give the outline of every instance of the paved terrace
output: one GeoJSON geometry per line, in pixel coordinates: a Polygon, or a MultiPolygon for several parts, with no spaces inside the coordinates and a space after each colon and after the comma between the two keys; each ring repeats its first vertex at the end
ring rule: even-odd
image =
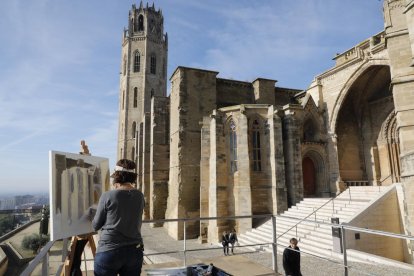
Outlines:
{"type": "MultiPolygon", "coordinates": [[[[234,275],[244,275],[248,276],[259,275],[275,275],[272,270],[272,254],[264,252],[252,252],[245,249],[235,248],[235,255],[225,257],[219,243],[215,244],[201,244],[196,240],[187,240],[186,249],[204,249],[201,251],[187,252],[187,265],[196,264],[201,262],[207,264],[211,262],[225,271],[234,275]],[[203,250],[208,248],[212,250],[203,250]]],[[[148,224],[144,224],[142,231],[145,247],[145,253],[148,254],[165,251],[183,250],[183,241],[177,241],[171,238],[166,232],[164,228],[150,228],[148,224]]],[[[308,255],[302,254],[302,274],[305,276],[344,276],[344,271],[342,265],[308,255]]],[[[414,275],[414,270],[411,270],[389,266],[350,262],[349,276],[364,275],[381,275],[410,276],[414,275]]],[[[143,272],[146,268],[159,267],[166,267],[183,266],[183,253],[179,254],[174,254],[150,256],[144,260],[148,263],[155,263],[143,266],[143,272]]],[[[281,252],[278,252],[278,267],[279,275],[284,275],[281,252]]]]}

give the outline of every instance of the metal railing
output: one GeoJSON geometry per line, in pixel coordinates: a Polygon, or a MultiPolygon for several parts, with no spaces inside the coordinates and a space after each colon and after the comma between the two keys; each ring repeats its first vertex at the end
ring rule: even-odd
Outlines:
{"type": "MultiPolygon", "coordinates": [[[[282,236],[276,237],[277,228],[276,221],[276,216],[272,215],[253,215],[251,216],[240,216],[218,217],[191,218],[177,219],[151,220],[142,221],[143,223],[172,222],[183,222],[184,233],[183,246],[183,250],[177,250],[146,254],[144,257],[177,253],[182,253],[184,266],[187,264],[187,252],[197,251],[222,249],[222,247],[201,248],[193,249],[188,249],[186,245],[186,222],[208,220],[231,220],[242,219],[265,218],[272,218],[272,242],[246,244],[238,247],[248,247],[268,245],[272,245],[272,267],[275,272],[278,272],[277,261],[277,246],[287,246],[284,244],[277,244],[278,238],[282,236]]],[[[414,242],[414,237],[409,235],[390,233],[388,232],[356,227],[342,224],[336,224],[321,222],[318,223],[328,225],[334,228],[340,228],[341,237],[340,237],[343,250],[342,257],[343,255],[342,262],[338,262],[338,260],[319,256],[309,252],[299,251],[302,253],[316,258],[334,263],[343,267],[345,276],[348,276],[350,266],[347,258],[346,235],[346,231],[356,231],[371,234],[379,235],[396,238],[405,239],[414,242]]],[[[50,241],[43,247],[39,253],[28,265],[21,275],[25,276],[29,276],[39,264],[41,264],[42,275],[49,275],[49,252],[56,241],[50,241]]],[[[57,271],[56,275],[60,275],[67,252],[67,245],[63,245],[62,254],[62,263],[57,271]]],[[[299,221],[304,221],[313,222],[312,220],[296,219],[299,221]]],[[[84,261],[89,261],[85,258],[84,256],[84,261]]],[[[290,219],[295,220],[295,217],[290,219]]]]}
{"type": "Polygon", "coordinates": [[[316,226],[317,221],[316,217],[316,213],[321,209],[327,205],[331,202],[332,202],[332,217],[335,213],[335,208],[334,201],[347,190],[348,190],[349,196],[349,203],[351,200],[351,192],[349,188],[340,193],[335,197],[332,198],[325,203],[316,209],[311,213],[305,217],[303,218],[298,222],[287,230],[277,237],[277,239],[278,239],[286,234],[294,228],[296,228],[295,234],[296,232],[296,237],[298,236],[297,233],[297,228],[299,224],[306,220],[313,215],[314,215],[314,221],[316,226]]]}
{"type": "Polygon", "coordinates": [[[348,186],[346,187],[355,186],[369,186],[369,181],[367,180],[353,180],[351,181],[344,181],[344,183],[348,186]]]}

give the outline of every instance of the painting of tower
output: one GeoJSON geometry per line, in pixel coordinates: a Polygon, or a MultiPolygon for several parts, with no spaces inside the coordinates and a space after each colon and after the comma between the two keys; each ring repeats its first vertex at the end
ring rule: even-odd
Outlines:
{"type": "Polygon", "coordinates": [[[107,158],[54,151],[50,151],[50,190],[51,230],[51,240],[55,240],[82,234],[90,233],[93,231],[91,223],[88,217],[89,208],[97,206],[100,197],[102,193],[109,190],[109,162],[107,158]]]}

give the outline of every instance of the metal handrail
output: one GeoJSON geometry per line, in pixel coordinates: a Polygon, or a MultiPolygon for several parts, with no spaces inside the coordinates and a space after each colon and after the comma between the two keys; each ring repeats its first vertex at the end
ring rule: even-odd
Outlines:
{"type": "Polygon", "coordinates": [[[389,174],[388,176],[379,181],[379,185],[380,183],[382,185],[383,182],[392,176],[392,174],[389,174]]]}
{"type": "MultiPolygon", "coordinates": [[[[287,230],[277,237],[277,239],[278,239],[289,232],[291,230],[296,227],[305,220],[314,214],[315,214],[315,223],[316,221],[316,212],[321,209],[321,208],[325,206],[332,201],[332,204],[336,198],[344,192],[347,190],[344,190],[335,197],[332,198],[315,210],[307,216],[303,218],[297,223],[287,230]]],[[[333,208],[333,213],[331,214],[334,214],[334,210],[333,208]]],[[[333,207],[334,209],[334,204],[333,207]]],[[[297,237],[297,232],[296,235],[297,237]]],[[[297,231],[297,228],[296,229],[297,231]]]]}
{"type": "MultiPolygon", "coordinates": [[[[32,272],[41,261],[44,261],[44,258],[47,257],[49,251],[55,242],[56,241],[49,241],[41,250],[36,256],[29,264],[26,268],[21,274],[21,276],[30,276],[32,272]]],[[[50,275],[48,274],[44,274],[42,270],[42,275],[50,275]]],[[[48,268],[44,268],[42,269],[46,269],[48,268]]]]}
{"type": "MultiPolygon", "coordinates": [[[[344,260],[343,264],[338,263],[336,260],[315,255],[309,252],[303,251],[300,252],[308,255],[335,263],[344,267],[345,275],[347,275],[348,269],[350,267],[347,262],[345,239],[345,230],[356,231],[373,234],[414,241],[414,236],[393,233],[382,231],[356,227],[344,224],[335,224],[323,222],[321,220],[320,224],[332,226],[334,228],[341,228],[341,239],[344,244],[344,251],[343,256],[344,260]]],[[[237,247],[246,247],[268,245],[273,244],[273,260],[274,264],[273,269],[277,272],[277,246],[284,246],[281,244],[277,243],[276,232],[276,215],[253,215],[251,216],[218,217],[191,218],[156,220],[146,220],[142,222],[144,223],[174,221],[193,221],[221,219],[229,219],[263,217],[271,217],[273,222],[273,241],[266,243],[258,243],[243,245],[237,247]]],[[[38,264],[43,263],[42,268],[42,275],[49,275],[48,271],[49,251],[56,241],[50,241],[43,247],[37,256],[33,259],[22,273],[23,276],[29,276],[31,274],[38,264]]],[[[217,250],[222,248],[220,247],[191,249],[184,247],[184,250],[179,250],[145,254],[145,256],[149,256],[174,253],[183,253],[202,250],[217,250]]],[[[305,221],[314,222],[311,220],[307,220],[304,218],[299,221],[301,222],[305,221]]],[[[61,267],[60,267],[56,275],[60,275],[61,267]]],[[[299,220],[299,218],[289,217],[294,220],[299,220]]],[[[332,198],[331,200],[324,204],[325,205],[336,198],[332,198]]]]}

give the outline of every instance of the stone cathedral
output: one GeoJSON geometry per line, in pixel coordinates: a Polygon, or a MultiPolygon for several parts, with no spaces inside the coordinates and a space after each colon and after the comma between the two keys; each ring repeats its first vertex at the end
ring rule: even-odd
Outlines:
{"type": "MultiPolygon", "coordinates": [[[[305,197],[332,197],[350,185],[388,185],[398,182],[403,184],[404,198],[401,205],[406,233],[414,235],[414,0],[384,0],[384,29],[334,57],[335,65],[316,77],[306,90],[279,87],[276,80],[258,78],[252,82],[217,78],[218,72],[178,66],[170,78],[172,91],[167,95],[167,75],[168,37],[164,31],[162,11],[153,6],[133,5],[129,13],[128,27],[124,30],[122,44],[119,110],[118,157],[133,159],[137,162],[138,184],[146,199],[145,219],[217,217],[281,213],[305,197]]],[[[250,219],[232,220],[223,219],[190,223],[185,224],[187,237],[197,237],[216,242],[222,231],[233,227],[241,233],[257,225],[259,221],[250,219]]],[[[178,239],[183,239],[183,223],[164,223],[170,235],[178,239]]]]}

